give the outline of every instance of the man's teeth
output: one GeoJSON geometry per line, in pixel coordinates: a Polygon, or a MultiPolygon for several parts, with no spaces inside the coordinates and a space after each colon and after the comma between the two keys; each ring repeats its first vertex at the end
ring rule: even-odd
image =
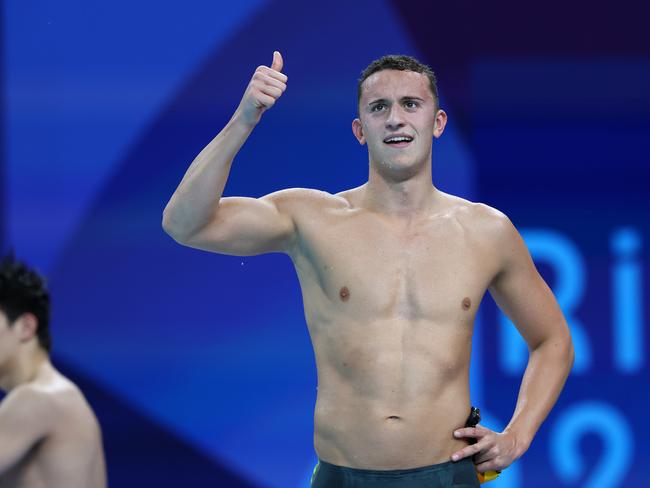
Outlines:
{"type": "Polygon", "coordinates": [[[412,138],[400,136],[396,137],[392,137],[385,140],[386,143],[392,143],[407,142],[411,142],[412,140],[412,138]]]}

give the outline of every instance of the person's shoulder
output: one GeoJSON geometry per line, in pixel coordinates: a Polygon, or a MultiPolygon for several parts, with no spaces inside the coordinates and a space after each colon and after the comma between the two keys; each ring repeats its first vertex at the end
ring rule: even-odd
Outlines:
{"type": "Polygon", "coordinates": [[[11,390],[6,396],[2,402],[2,411],[6,414],[17,420],[24,419],[28,421],[35,419],[45,420],[54,416],[57,410],[55,400],[51,392],[44,389],[38,384],[34,382],[29,382],[18,386],[11,390]]]}
{"type": "Polygon", "coordinates": [[[24,404],[39,403],[50,404],[51,400],[51,394],[38,383],[34,381],[30,381],[19,385],[12,389],[5,397],[4,403],[15,403],[24,404]]]}
{"type": "Polygon", "coordinates": [[[480,220],[490,220],[502,218],[502,216],[505,216],[501,211],[482,202],[473,201],[459,196],[443,192],[439,192],[446,203],[447,208],[463,216],[480,220]]]}
{"type": "Polygon", "coordinates": [[[482,202],[477,202],[453,195],[445,194],[454,211],[453,213],[466,229],[479,232],[485,238],[491,236],[498,238],[511,233],[514,227],[507,215],[502,211],[482,202]]]}
{"type": "Polygon", "coordinates": [[[334,194],[321,190],[309,188],[288,188],[271,193],[262,198],[273,202],[279,210],[286,210],[294,212],[296,211],[314,209],[321,210],[325,208],[340,206],[347,206],[350,204],[344,196],[345,192],[334,194]]]}
{"type": "Polygon", "coordinates": [[[83,399],[83,394],[74,382],[68,378],[51,365],[46,371],[33,381],[24,385],[24,388],[30,390],[32,395],[38,396],[49,403],[50,407],[56,410],[61,411],[65,410],[70,404],[76,403],[83,399]]]}
{"type": "Polygon", "coordinates": [[[55,424],[52,429],[51,433],[67,437],[72,434],[76,435],[80,432],[93,435],[98,431],[96,417],[84,394],[76,384],[57,370],[52,368],[51,374],[47,375],[36,387],[42,395],[47,395],[51,410],[51,414],[55,420],[55,424]]]}

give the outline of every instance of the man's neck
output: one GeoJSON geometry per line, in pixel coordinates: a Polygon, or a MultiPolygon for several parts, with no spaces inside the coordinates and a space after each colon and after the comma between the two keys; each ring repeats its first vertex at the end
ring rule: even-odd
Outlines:
{"type": "Polygon", "coordinates": [[[430,211],[435,207],[439,190],[432,184],[430,166],[427,172],[425,168],[406,179],[392,179],[376,171],[371,163],[368,182],[365,187],[363,198],[363,206],[373,211],[389,215],[404,216],[416,216],[424,214],[430,211]]]}
{"type": "Polygon", "coordinates": [[[36,347],[33,351],[24,351],[11,360],[9,365],[0,372],[0,389],[6,392],[8,392],[20,385],[26,383],[33,381],[42,371],[50,366],[49,357],[40,347],[36,347]]]}

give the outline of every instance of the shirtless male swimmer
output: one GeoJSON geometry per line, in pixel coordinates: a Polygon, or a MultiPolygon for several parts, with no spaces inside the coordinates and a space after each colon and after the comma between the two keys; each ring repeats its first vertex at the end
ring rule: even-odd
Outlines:
{"type": "Polygon", "coordinates": [[[21,488],[104,488],[106,484],[104,457],[99,426],[95,416],[78,388],[52,366],[49,357],[51,343],[49,329],[49,294],[43,279],[35,271],[9,257],[0,260],[0,389],[8,393],[0,405],[0,487],[21,488]]]}
{"type": "Polygon", "coordinates": [[[193,161],[165,209],[162,226],[179,244],[240,257],[280,251],[289,255],[295,265],[302,290],[306,319],[316,358],[318,385],[315,413],[315,449],[319,458],[311,487],[478,487],[477,471],[503,470],[523,454],[557,399],[573,363],[573,349],[569,329],[554,296],[537,271],[522,238],[508,218],[496,209],[442,192],[432,185],[432,142],[444,132],[447,116],[439,107],[434,73],[411,57],[389,55],[372,63],[362,74],[359,84],[359,115],[352,123],[352,130],[359,143],[369,148],[369,179],[364,185],[335,194],[300,188],[281,190],[259,198],[221,197],[234,158],[262,116],[284,92],[287,82],[280,53],[275,51],[272,67],[258,66],[231,120],[193,161]],[[514,323],[531,351],[513,417],[503,432],[494,432],[483,427],[463,428],[470,411],[469,368],[473,321],[486,289],[514,323]]]}

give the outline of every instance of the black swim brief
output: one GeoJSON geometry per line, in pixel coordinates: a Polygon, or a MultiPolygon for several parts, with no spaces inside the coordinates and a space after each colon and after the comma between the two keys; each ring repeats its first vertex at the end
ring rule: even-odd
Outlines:
{"type": "Polygon", "coordinates": [[[472,459],[466,458],[456,462],[448,462],[415,468],[394,470],[370,470],[339,466],[320,460],[316,466],[312,478],[310,488],[362,488],[379,487],[402,488],[474,488],[480,486],[472,459]]]}

